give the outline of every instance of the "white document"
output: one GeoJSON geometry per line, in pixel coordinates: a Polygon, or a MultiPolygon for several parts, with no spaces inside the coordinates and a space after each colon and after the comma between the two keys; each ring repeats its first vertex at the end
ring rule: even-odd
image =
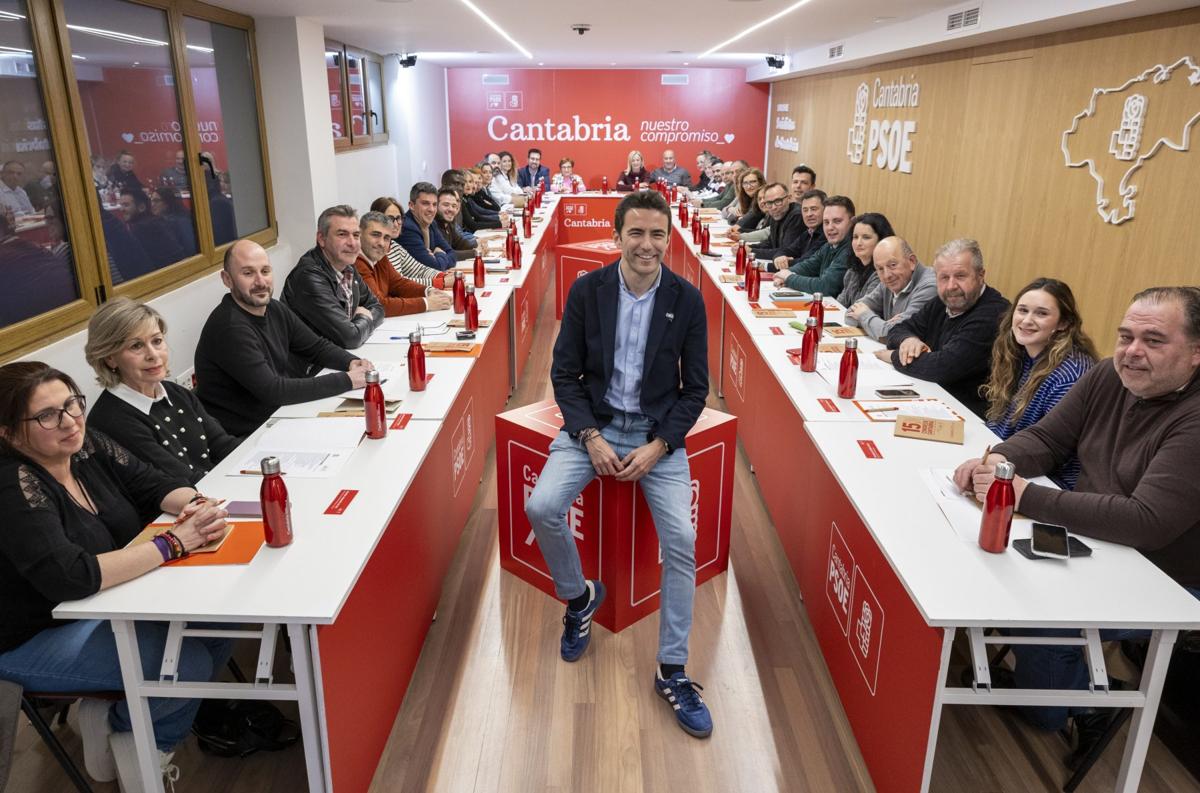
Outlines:
{"type": "Polygon", "coordinates": [[[972,495],[963,495],[953,483],[953,469],[921,469],[919,473],[949,525],[961,540],[967,542],[977,542],[982,514],[981,506],[972,495]]]}
{"type": "MultiPolygon", "coordinates": [[[[403,361],[375,361],[375,368],[380,374],[382,390],[386,401],[400,401],[408,391],[407,372],[407,364],[403,361]]],[[[339,398],[363,400],[365,396],[365,388],[348,390],[340,394],[339,398]]]]}
{"type": "Polygon", "coordinates": [[[298,477],[328,478],[337,475],[356,449],[365,429],[363,417],[342,418],[303,418],[281,419],[259,436],[253,449],[244,455],[234,475],[254,475],[260,472],[261,461],[264,457],[273,456],[280,458],[283,473],[298,477]]]}

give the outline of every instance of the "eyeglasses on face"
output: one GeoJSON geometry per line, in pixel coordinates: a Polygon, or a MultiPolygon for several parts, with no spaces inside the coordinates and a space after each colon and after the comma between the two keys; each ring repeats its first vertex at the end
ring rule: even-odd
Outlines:
{"type": "Polygon", "coordinates": [[[86,410],[86,398],[81,395],[75,395],[66,400],[61,408],[48,408],[29,418],[24,419],[24,421],[36,421],[43,429],[54,430],[61,428],[64,414],[68,415],[75,419],[81,418],[86,410]]]}
{"type": "Polygon", "coordinates": [[[782,197],[775,199],[763,199],[762,203],[764,207],[768,208],[772,208],[777,207],[781,205],[786,201],[786,197],[782,197]]]}

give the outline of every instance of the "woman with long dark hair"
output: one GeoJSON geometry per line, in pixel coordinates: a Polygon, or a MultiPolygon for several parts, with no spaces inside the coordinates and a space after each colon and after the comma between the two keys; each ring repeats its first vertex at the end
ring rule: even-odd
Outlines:
{"type": "MultiPolygon", "coordinates": [[[[1001,332],[993,346],[990,378],[980,391],[989,403],[985,422],[1003,440],[1036,423],[1052,409],[1098,358],[1095,347],[1084,331],[1073,293],[1067,284],[1056,279],[1038,278],[1020,290],[1001,322],[1001,332]]],[[[1079,473],[1079,461],[1074,456],[1049,476],[1063,488],[1073,489],[1079,473]]]]}
{"type": "Polygon", "coordinates": [[[847,307],[859,302],[879,284],[879,279],[875,269],[873,257],[875,248],[879,241],[896,235],[894,230],[887,218],[882,213],[866,212],[852,219],[850,224],[851,232],[851,254],[848,258],[848,265],[843,280],[842,290],[837,297],[838,302],[847,307]]]}

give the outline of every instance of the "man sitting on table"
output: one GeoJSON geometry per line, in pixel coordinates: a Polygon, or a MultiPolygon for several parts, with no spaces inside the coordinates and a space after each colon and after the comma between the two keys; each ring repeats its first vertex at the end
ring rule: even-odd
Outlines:
{"type": "Polygon", "coordinates": [[[368,288],[355,269],[355,263],[361,251],[359,222],[356,211],[347,205],[336,205],[323,211],[318,219],[317,245],[302,256],[286,279],[281,298],[311,329],[344,349],[353,349],[362,346],[384,319],[383,307],[368,288]]]}
{"type": "Polygon", "coordinates": [[[250,434],[281,406],[324,398],[365,386],[365,373],[374,366],[316,334],[285,304],[272,299],[273,277],[271,262],[261,244],[241,239],[227,249],[221,274],[222,283],[230,290],[206,321],[195,351],[196,394],[209,412],[231,434],[242,437],[250,434]],[[324,367],[342,371],[314,377],[306,376],[309,369],[324,367]]]}
{"type": "Polygon", "coordinates": [[[355,263],[355,268],[367,287],[382,305],[386,316],[391,317],[449,308],[453,302],[449,293],[404,277],[397,272],[388,258],[388,252],[391,246],[393,224],[385,214],[378,212],[366,212],[360,220],[361,236],[361,252],[355,263]]]}
{"type": "Polygon", "coordinates": [[[651,173],[651,179],[657,182],[662,182],[686,188],[691,188],[691,175],[685,168],[677,165],[675,151],[668,149],[662,152],[662,165],[651,173]]]}
{"type": "Polygon", "coordinates": [[[410,190],[409,210],[404,214],[402,228],[399,240],[401,246],[415,259],[428,267],[446,271],[455,265],[456,259],[449,242],[444,238],[434,222],[437,214],[438,189],[428,182],[417,182],[410,190]]]}
{"type": "Polygon", "coordinates": [[[437,213],[435,217],[435,224],[438,230],[450,245],[456,261],[473,259],[480,245],[474,236],[462,230],[458,225],[458,221],[461,205],[460,198],[461,192],[453,187],[443,187],[437,193],[437,213]]]}
{"type": "Polygon", "coordinates": [[[577,661],[589,644],[592,618],[606,596],[602,582],[583,579],[576,543],[565,513],[585,486],[598,475],[637,484],[650,507],[662,554],[661,609],[655,692],[670,703],[680,727],[697,738],[711,734],[712,723],[708,708],[685,672],[695,586],[695,531],[688,516],[692,481],[683,440],[703,411],[708,388],[705,311],[700,291],[662,265],[671,237],[671,209],[659,193],[641,190],[622,199],[615,212],[614,241],[622,250],[620,260],[580,278],[571,286],[554,350],[551,378],[564,423],[525,508],[560,598],[568,601],[560,647],[562,660],[577,661]]]}
{"type": "Polygon", "coordinates": [[[851,199],[844,196],[830,196],[825,199],[822,215],[825,243],[813,253],[802,259],[792,259],[785,255],[777,256],[772,265],[779,270],[774,275],[774,286],[785,286],[790,289],[809,292],[819,292],[827,296],[838,295],[842,286],[850,252],[850,226],[856,210],[851,199]]]}
{"type": "Polygon", "coordinates": [[[893,327],[887,337],[887,350],[876,351],[876,356],[890,363],[899,371],[919,379],[936,382],[981,418],[985,415],[987,406],[978,391],[989,377],[992,347],[999,329],[1000,320],[1010,302],[986,283],[982,253],[977,241],[963,238],[949,241],[935,253],[933,264],[938,300],[930,300],[916,313],[893,327]]]}
{"type": "MultiPolygon", "coordinates": [[[[1073,533],[1133,547],[1193,595],[1200,598],[1200,483],[1195,471],[1200,438],[1200,287],[1153,287],[1135,295],[1119,327],[1113,357],[1090,368],[1045,418],[996,446],[986,460],[970,459],[955,471],[955,485],[983,500],[994,478],[995,463],[1009,460],[1017,467],[1013,483],[1018,511],[1032,520],[1064,526],[1073,533]],[[1027,478],[1047,474],[1071,457],[1078,457],[1082,469],[1074,492],[1032,483],[1027,478]]],[[[1022,688],[1087,689],[1088,675],[1081,646],[1016,645],[1016,685],[1022,688]]],[[[1080,760],[1108,724],[1107,711],[1074,713],[1081,744],[1067,762],[1080,760]]],[[[1046,729],[1062,728],[1067,708],[1025,708],[1027,717],[1046,729]]],[[[1102,633],[1102,638],[1129,638],[1102,633]]]]}
{"type": "Polygon", "coordinates": [[[880,282],[874,289],[847,309],[846,325],[860,327],[869,337],[878,341],[885,341],[888,334],[895,325],[909,318],[938,295],[933,270],[920,263],[908,242],[898,237],[888,237],[878,242],[873,254],[874,266],[880,282]]]}
{"type": "Polygon", "coordinates": [[[767,187],[768,193],[763,197],[764,208],[770,219],[770,231],[766,240],[753,246],[754,258],[772,260],[769,269],[774,269],[774,261],[782,257],[789,259],[802,259],[825,243],[825,238],[821,228],[825,194],[819,191],[805,193],[806,198],[799,202],[794,202],[786,187],[780,183],[775,183],[767,187]]]}
{"type": "Polygon", "coordinates": [[[791,179],[791,190],[793,201],[801,204],[804,194],[815,188],[817,179],[815,171],[809,166],[802,164],[795,167],[792,172],[791,179]]]}

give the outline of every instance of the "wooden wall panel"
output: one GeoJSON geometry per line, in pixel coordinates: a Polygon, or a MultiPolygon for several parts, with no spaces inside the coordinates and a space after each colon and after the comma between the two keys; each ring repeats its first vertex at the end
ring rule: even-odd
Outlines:
{"type": "MultiPolygon", "coordinates": [[[[1116,327],[1133,292],[1150,285],[1200,283],[1200,223],[1195,220],[1200,191],[1200,122],[1192,126],[1190,152],[1162,148],[1136,173],[1135,217],[1117,226],[1104,221],[1096,209],[1097,185],[1086,168],[1067,168],[1062,150],[1063,133],[1088,105],[1094,88],[1113,88],[1157,65],[1169,66],[1187,55],[1200,67],[1200,8],[781,82],[774,85],[773,104],[789,104],[789,113],[772,113],[771,141],[775,116],[791,115],[798,137],[800,153],[769,148],[767,175],[786,182],[794,165],[805,161],[817,170],[823,190],[850,195],[860,211],[882,211],[926,263],[940,243],[957,236],[975,236],[982,244],[990,283],[1011,297],[1027,282],[1040,275],[1066,279],[1078,296],[1087,328],[1104,354],[1110,353],[1116,327]],[[846,148],[857,86],[878,79],[921,83],[918,108],[869,108],[868,119],[915,120],[911,175],[851,163],[846,148]]],[[[1161,136],[1180,141],[1186,121],[1200,112],[1200,84],[1191,84],[1186,64],[1165,81],[1140,83],[1135,90],[1149,98],[1140,153],[1161,136]]],[[[1117,184],[1130,165],[1108,155],[1110,134],[1118,128],[1125,99],[1132,91],[1098,97],[1094,117],[1081,122],[1069,151],[1093,154],[1114,208],[1122,207],[1117,184]]]]}

